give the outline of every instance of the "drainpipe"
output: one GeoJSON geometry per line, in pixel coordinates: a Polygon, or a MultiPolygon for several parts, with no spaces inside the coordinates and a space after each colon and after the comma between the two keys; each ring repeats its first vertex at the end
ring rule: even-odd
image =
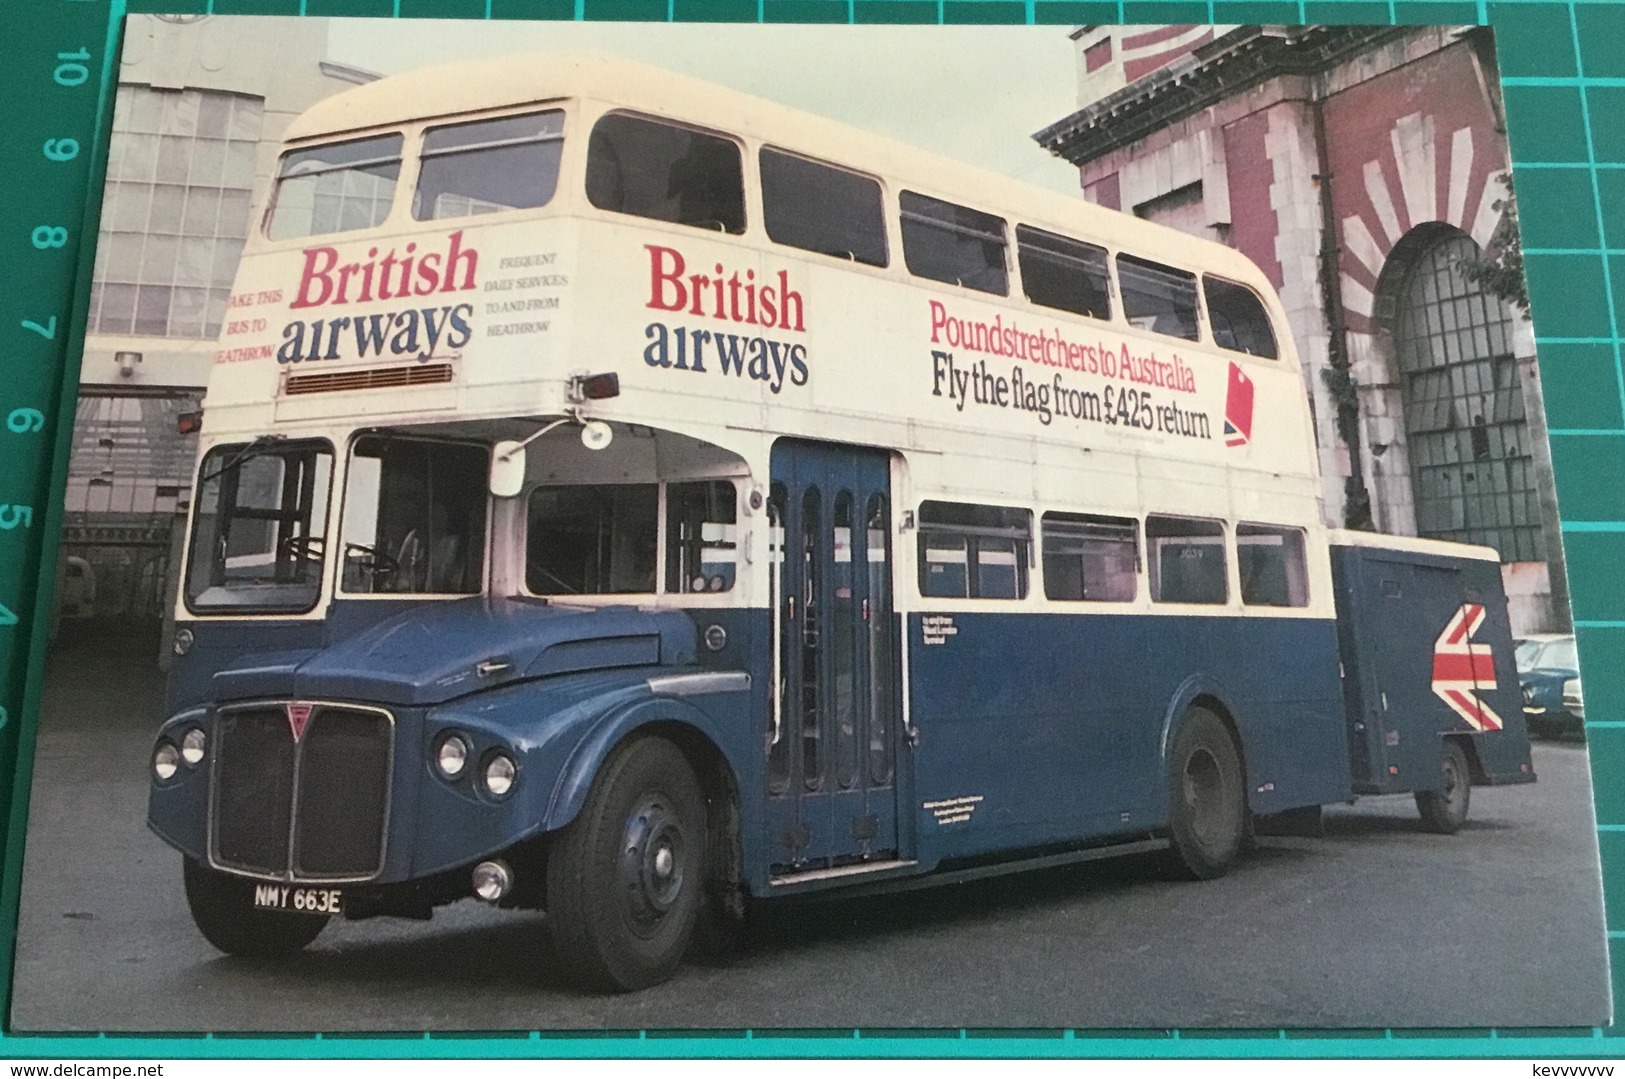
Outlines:
{"type": "Polygon", "coordinates": [[[1336,428],[1349,453],[1349,472],[1344,485],[1345,528],[1375,530],[1371,498],[1365,482],[1361,449],[1362,444],[1357,389],[1351,370],[1345,317],[1340,290],[1339,259],[1340,249],[1331,193],[1331,182],[1322,98],[1317,89],[1311,87],[1309,103],[1312,111],[1318,171],[1313,177],[1317,185],[1321,222],[1319,269],[1323,313],[1328,329],[1328,368],[1321,373],[1335,406],[1336,428]]]}

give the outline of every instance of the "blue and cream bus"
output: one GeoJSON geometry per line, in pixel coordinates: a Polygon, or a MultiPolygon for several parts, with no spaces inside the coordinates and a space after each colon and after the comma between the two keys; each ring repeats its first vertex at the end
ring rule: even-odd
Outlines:
{"type": "Polygon", "coordinates": [[[1494,551],[1331,532],[1323,524],[1309,403],[1279,302],[1261,271],[1237,252],[711,85],[605,57],[533,57],[390,77],[327,100],[294,122],[236,282],[207,393],[165,717],[152,754],[151,828],[183,854],[186,897],[202,934],[225,952],[273,956],[305,947],[332,916],[418,915],[462,898],[547,911],[559,954],[587,985],[630,990],[668,977],[698,929],[727,930],[752,902],[822,890],[898,887],[1155,846],[1196,878],[1225,873],[1253,833],[1362,793],[1413,792],[1430,827],[1460,827],[1471,783],[1532,780],[1494,551]],[[1384,650],[1360,629],[1363,609],[1394,632],[1384,650]]]}

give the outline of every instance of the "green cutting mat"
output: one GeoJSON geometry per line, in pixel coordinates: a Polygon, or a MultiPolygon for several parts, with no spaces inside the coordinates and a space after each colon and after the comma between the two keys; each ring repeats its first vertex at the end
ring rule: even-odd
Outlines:
{"type": "MultiPolygon", "coordinates": [[[[1625,715],[1625,390],[1620,351],[1625,295],[1625,122],[1603,118],[1625,116],[1625,3],[1146,0],[1108,4],[1075,0],[211,0],[33,0],[13,6],[0,76],[0,167],[0,305],[0,759],[5,867],[0,893],[1,1015],[8,1014],[27,805],[45,642],[57,550],[44,539],[58,534],[120,30],[123,14],[171,12],[350,17],[996,24],[1199,23],[1490,24],[1496,29],[1534,315],[1589,715],[1625,715]]],[[[1625,1055],[1625,1043],[1610,1027],[1549,1030],[1203,1031],[710,1031],[698,1035],[635,1031],[323,1038],[320,1034],[253,1036],[0,1036],[0,1057],[456,1057],[780,1056],[1149,1057],[1595,1057],[1625,1055]]],[[[1625,935],[1625,719],[1587,722],[1611,950],[1625,935]]],[[[1620,999],[1624,964],[1614,964],[1615,998],[1620,999]]]]}

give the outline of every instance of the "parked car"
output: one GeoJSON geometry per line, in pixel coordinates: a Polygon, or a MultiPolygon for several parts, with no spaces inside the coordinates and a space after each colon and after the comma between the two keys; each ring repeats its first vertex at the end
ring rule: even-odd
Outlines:
{"type": "Polygon", "coordinates": [[[1584,708],[1574,635],[1541,634],[1519,639],[1516,643],[1515,660],[1521,685],[1526,723],[1530,733],[1549,737],[1564,734],[1584,735],[1584,708]]]}

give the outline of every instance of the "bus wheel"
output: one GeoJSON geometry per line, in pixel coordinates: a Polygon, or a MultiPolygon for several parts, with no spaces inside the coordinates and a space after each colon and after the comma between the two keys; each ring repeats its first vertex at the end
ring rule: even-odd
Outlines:
{"type": "Polygon", "coordinates": [[[210,944],[226,954],[259,958],[275,958],[290,955],[304,948],[316,939],[329,920],[326,916],[262,910],[253,907],[253,882],[214,870],[190,858],[184,860],[185,894],[194,923],[210,944]]]}
{"type": "Polygon", "coordinates": [[[620,747],[603,765],[577,818],[559,833],[551,848],[547,868],[547,908],[556,950],[577,980],[592,988],[627,992],[658,984],[673,974],[693,935],[705,885],[706,813],[702,791],[686,759],[674,745],[660,738],[642,738],[620,747]]]}
{"type": "Polygon", "coordinates": [[[1457,741],[1448,738],[1442,744],[1440,765],[1442,776],[1442,787],[1435,791],[1417,791],[1414,796],[1424,829],[1428,831],[1443,834],[1453,834],[1460,830],[1468,816],[1470,800],[1470,773],[1465,753],[1457,741]]]}
{"type": "Polygon", "coordinates": [[[1205,708],[1193,707],[1185,716],[1176,735],[1169,759],[1169,828],[1175,867],[1198,880],[1222,876],[1237,860],[1246,834],[1247,817],[1241,760],[1229,732],[1217,715],[1205,708]]]}

